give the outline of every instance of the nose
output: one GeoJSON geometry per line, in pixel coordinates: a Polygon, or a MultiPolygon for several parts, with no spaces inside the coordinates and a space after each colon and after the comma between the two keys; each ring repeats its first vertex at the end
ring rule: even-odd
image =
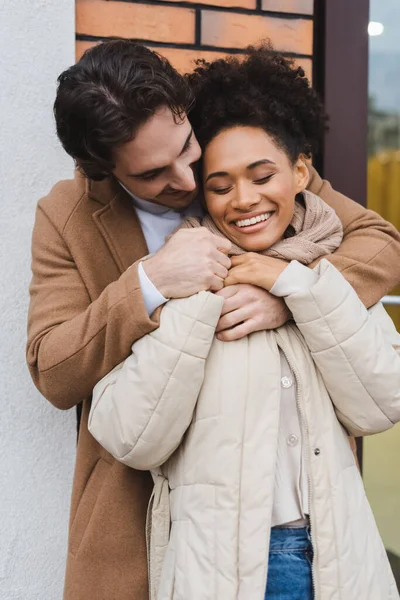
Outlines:
{"type": "Polygon", "coordinates": [[[185,166],[179,167],[176,168],[174,180],[171,184],[171,186],[174,190],[192,192],[196,187],[196,183],[194,173],[192,167],[189,165],[185,166]]]}
{"type": "Polygon", "coordinates": [[[232,200],[231,204],[234,209],[244,212],[248,212],[250,210],[259,203],[260,199],[259,193],[255,190],[255,186],[251,185],[237,185],[235,192],[236,192],[232,200]]]}

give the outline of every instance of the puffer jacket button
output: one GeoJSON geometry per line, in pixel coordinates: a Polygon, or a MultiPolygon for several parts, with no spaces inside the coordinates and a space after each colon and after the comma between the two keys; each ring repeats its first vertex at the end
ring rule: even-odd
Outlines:
{"type": "Polygon", "coordinates": [[[314,453],[316,456],[320,455],[320,450],[319,448],[315,448],[314,451],[314,453]]]}

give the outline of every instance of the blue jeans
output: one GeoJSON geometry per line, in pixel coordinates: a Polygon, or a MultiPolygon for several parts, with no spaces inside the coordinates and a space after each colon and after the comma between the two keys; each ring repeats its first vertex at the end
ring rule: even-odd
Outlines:
{"type": "Polygon", "coordinates": [[[270,543],[267,586],[265,600],[314,600],[311,568],[313,555],[309,527],[299,528],[289,528],[273,527],[271,531],[271,539],[270,543]]]}

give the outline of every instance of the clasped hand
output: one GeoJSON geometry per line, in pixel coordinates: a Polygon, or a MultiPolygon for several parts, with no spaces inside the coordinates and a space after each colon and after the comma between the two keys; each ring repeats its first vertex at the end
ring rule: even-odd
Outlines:
{"type": "Polygon", "coordinates": [[[176,232],[162,248],[145,262],[145,272],[159,292],[167,298],[184,298],[203,290],[213,291],[225,299],[221,316],[217,329],[218,338],[225,341],[237,340],[255,331],[278,328],[290,318],[290,314],[284,302],[269,293],[277,278],[288,264],[283,261],[252,252],[230,258],[231,242],[223,237],[213,234],[203,227],[192,229],[183,229],[176,232]]]}
{"type": "Polygon", "coordinates": [[[231,267],[224,282],[225,287],[216,293],[225,299],[221,317],[217,326],[217,338],[223,341],[231,341],[239,339],[256,331],[275,329],[284,324],[291,317],[290,312],[283,300],[272,295],[269,291],[288,264],[284,261],[255,253],[248,253],[231,258],[231,267]]]}
{"type": "Polygon", "coordinates": [[[260,287],[265,290],[270,291],[281,273],[287,267],[288,263],[282,260],[252,252],[250,252],[237,256],[231,257],[231,266],[225,281],[225,286],[228,286],[240,283],[252,284],[260,287]]]}

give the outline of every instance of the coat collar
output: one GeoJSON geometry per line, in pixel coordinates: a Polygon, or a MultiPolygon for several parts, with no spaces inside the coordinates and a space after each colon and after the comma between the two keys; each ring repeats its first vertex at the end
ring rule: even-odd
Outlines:
{"type": "Polygon", "coordinates": [[[90,179],[86,179],[86,191],[89,198],[104,205],[108,204],[121,192],[121,187],[118,182],[115,178],[112,176],[100,181],[95,181],[90,179]]]}
{"type": "Polygon", "coordinates": [[[131,197],[119,184],[115,178],[111,177],[101,181],[87,180],[87,194],[89,198],[101,204],[101,208],[93,213],[93,219],[104,239],[122,274],[134,262],[148,253],[147,245],[131,197]]]}

